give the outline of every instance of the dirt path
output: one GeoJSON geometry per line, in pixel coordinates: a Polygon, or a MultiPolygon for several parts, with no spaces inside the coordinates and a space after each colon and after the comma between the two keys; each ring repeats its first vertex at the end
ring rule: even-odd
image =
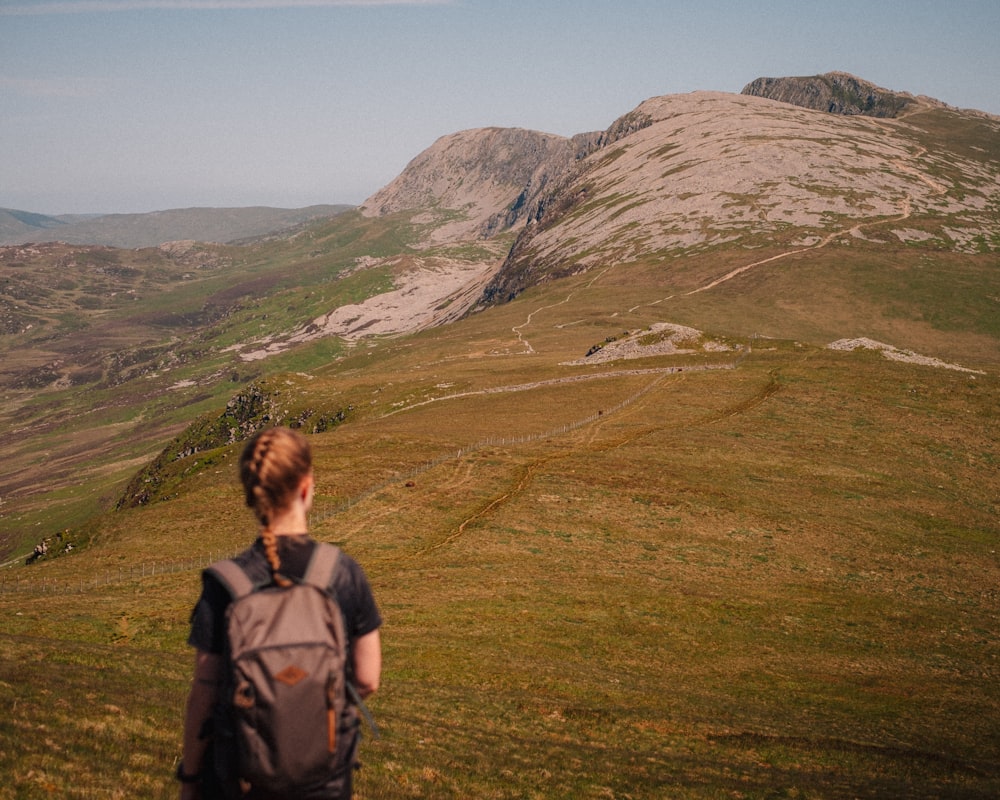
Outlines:
{"type": "Polygon", "coordinates": [[[567,303],[578,293],[583,290],[591,288],[593,284],[613,268],[613,266],[609,266],[598,273],[589,281],[583,286],[573,290],[562,300],[556,303],[540,307],[529,313],[524,323],[518,326],[514,326],[512,329],[518,340],[525,348],[525,353],[533,353],[535,352],[530,343],[522,336],[522,329],[531,325],[535,315],[543,311],[554,308],[567,303]]]}
{"type": "Polygon", "coordinates": [[[468,397],[521,392],[549,386],[629,376],[663,375],[736,368],[734,364],[691,365],[641,369],[623,369],[580,375],[575,375],[521,384],[514,384],[440,396],[421,401],[389,411],[379,418],[382,419],[434,403],[468,397]]]}
{"type": "MultiPolygon", "coordinates": [[[[664,429],[665,425],[648,425],[638,427],[613,439],[598,442],[598,437],[609,418],[609,414],[604,414],[592,421],[564,451],[543,456],[523,466],[509,489],[498,494],[468,516],[450,533],[439,541],[415,551],[411,557],[416,558],[441,549],[454,543],[466,534],[469,528],[482,520],[498,508],[524,494],[535,476],[540,470],[554,462],[587,451],[599,452],[617,449],[664,429]]],[[[767,384],[745,399],[711,413],[693,424],[697,426],[714,424],[722,420],[746,413],[757,407],[781,389],[780,385],[772,372],[767,384]]],[[[659,377],[643,390],[636,399],[644,398],[663,381],[659,377]]],[[[643,407],[641,401],[627,404],[627,413],[633,413],[643,407]]],[[[617,411],[625,411],[626,407],[622,406],[617,411]]]]}

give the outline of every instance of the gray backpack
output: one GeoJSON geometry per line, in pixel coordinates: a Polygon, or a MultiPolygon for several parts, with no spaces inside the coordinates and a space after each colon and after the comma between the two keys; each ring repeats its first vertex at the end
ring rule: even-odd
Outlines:
{"type": "Polygon", "coordinates": [[[303,580],[283,589],[273,583],[257,587],[237,563],[227,559],[208,567],[229,590],[233,600],[227,610],[228,672],[216,717],[214,741],[217,776],[229,796],[260,798],[302,796],[321,789],[339,773],[352,768],[358,725],[357,711],[347,699],[346,675],[347,642],[340,608],[328,590],[340,551],[332,545],[318,542],[303,580]]]}

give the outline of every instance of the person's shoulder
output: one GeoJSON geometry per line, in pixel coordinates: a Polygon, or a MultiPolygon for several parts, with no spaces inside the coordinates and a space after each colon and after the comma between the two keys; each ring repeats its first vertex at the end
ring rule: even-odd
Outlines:
{"type": "Polygon", "coordinates": [[[357,565],[358,563],[355,558],[350,555],[345,549],[337,545],[330,543],[329,546],[334,547],[339,551],[338,560],[341,563],[347,565],[357,565]]]}
{"type": "Polygon", "coordinates": [[[368,581],[365,571],[358,560],[340,547],[337,563],[334,570],[333,585],[340,587],[355,587],[366,585],[368,581]]]}
{"type": "Polygon", "coordinates": [[[250,573],[255,572],[254,568],[259,562],[266,561],[261,548],[255,543],[254,545],[233,556],[229,559],[244,570],[250,573]]]}
{"type": "Polygon", "coordinates": [[[244,566],[253,562],[263,555],[262,541],[258,538],[247,548],[228,559],[236,562],[239,566],[244,566]]]}
{"type": "Polygon", "coordinates": [[[358,560],[341,548],[338,548],[340,552],[338,558],[338,571],[343,571],[352,574],[363,574],[364,570],[358,560]]]}
{"type": "Polygon", "coordinates": [[[266,574],[268,569],[266,559],[257,541],[253,545],[231,557],[218,560],[209,566],[203,573],[204,579],[225,587],[225,582],[221,581],[214,569],[216,565],[226,561],[231,561],[243,570],[254,583],[262,579],[266,574]]]}

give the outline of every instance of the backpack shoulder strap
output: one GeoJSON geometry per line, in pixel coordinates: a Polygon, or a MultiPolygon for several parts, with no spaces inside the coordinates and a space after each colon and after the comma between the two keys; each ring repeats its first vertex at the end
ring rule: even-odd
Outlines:
{"type": "Polygon", "coordinates": [[[316,587],[325,592],[330,586],[340,553],[339,547],[326,542],[317,542],[303,579],[304,582],[316,587]]]}
{"type": "Polygon", "coordinates": [[[215,562],[205,570],[215,575],[229,592],[234,600],[239,599],[254,592],[255,586],[243,568],[230,558],[215,562]]]}

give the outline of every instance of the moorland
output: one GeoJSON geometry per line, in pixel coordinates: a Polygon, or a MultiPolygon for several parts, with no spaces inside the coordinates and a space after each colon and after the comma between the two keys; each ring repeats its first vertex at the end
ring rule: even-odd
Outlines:
{"type": "Polygon", "coordinates": [[[366,567],[384,615],[385,685],[371,703],[382,737],[363,743],[359,798],[990,798],[1000,793],[1000,559],[1000,154],[1000,121],[911,97],[895,119],[826,113],[763,97],[698,94],[649,100],[601,133],[568,139],[486,128],[445,137],[360,208],[254,241],[226,244],[183,242],[136,250],[52,243],[0,248],[3,309],[0,627],[1,798],[171,797],[192,656],[184,641],[202,566],[245,546],[255,533],[236,486],[234,462],[245,435],[265,424],[292,424],[309,434],[317,468],[313,534],[342,546],[366,567]]]}

